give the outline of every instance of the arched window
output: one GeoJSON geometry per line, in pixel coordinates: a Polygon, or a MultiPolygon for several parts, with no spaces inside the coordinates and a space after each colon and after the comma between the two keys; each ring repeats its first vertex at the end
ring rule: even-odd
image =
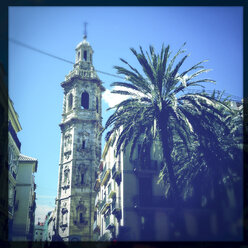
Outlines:
{"type": "Polygon", "coordinates": [[[70,94],[68,100],[68,110],[71,110],[72,108],[73,100],[73,96],[74,95],[70,94]]]}
{"type": "Polygon", "coordinates": [[[84,183],[84,173],[82,173],[81,176],[81,185],[85,184],[84,183]]]}
{"type": "Polygon", "coordinates": [[[96,97],[96,110],[98,114],[99,108],[98,97],[96,97]]]}
{"type": "Polygon", "coordinates": [[[86,147],[86,143],[84,139],[82,142],[82,149],[85,149],[86,147]]]}
{"type": "Polygon", "coordinates": [[[83,223],[84,221],[83,217],[83,213],[80,213],[80,223],[83,223]]]}
{"type": "Polygon", "coordinates": [[[81,106],[85,109],[89,109],[89,94],[87,92],[83,92],[81,96],[81,106]]]}
{"type": "Polygon", "coordinates": [[[87,61],[87,51],[84,51],[84,60],[87,61]]]}

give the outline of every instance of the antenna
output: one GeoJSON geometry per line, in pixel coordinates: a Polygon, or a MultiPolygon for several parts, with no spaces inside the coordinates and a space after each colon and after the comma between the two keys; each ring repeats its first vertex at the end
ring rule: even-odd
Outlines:
{"type": "Polygon", "coordinates": [[[89,23],[85,22],[84,23],[84,37],[82,38],[86,39],[87,37],[87,24],[89,23]]]}

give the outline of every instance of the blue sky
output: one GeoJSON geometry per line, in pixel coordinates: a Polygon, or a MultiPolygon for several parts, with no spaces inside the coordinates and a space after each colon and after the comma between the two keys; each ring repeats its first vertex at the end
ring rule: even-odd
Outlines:
{"type": "MultiPolygon", "coordinates": [[[[213,89],[224,90],[228,93],[242,98],[243,89],[243,7],[9,7],[9,37],[44,51],[71,61],[75,61],[75,47],[83,39],[84,27],[84,22],[88,21],[88,39],[94,51],[93,62],[95,69],[115,74],[114,65],[123,65],[119,58],[124,58],[139,69],[138,65],[129,48],[133,47],[138,50],[140,44],[146,51],[152,44],[158,52],[163,44],[171,46],[171,50],[175,53],[185,41],[187,43],[185,48],[190,55],[182,69],[185,69],[202,60],[209,59],[204,67],[214,69],[205,76],[217,81],[216,85],[207,84],[206,89],[213,89]]],[[[63,62],[9,42],[9,96],[13,101],[23,130],[17,134],[22,144],[21,153],[38,159],[38,171],[35,178],[37,185],[37,217],[44,218],[45,212],[53,208],[57,192],[59,155],[60,149],[60,131],[59,124],[61,120],[63,96],[63,91],[60,85],[64,78],[73,68],[72,64],[63,62]]],[[[117,98],[109,97],[110,84],[119,79],[99,73],[98,74],[107,90],[103,98],[103,125],[110,114],[105,110],[117,98]]]]}

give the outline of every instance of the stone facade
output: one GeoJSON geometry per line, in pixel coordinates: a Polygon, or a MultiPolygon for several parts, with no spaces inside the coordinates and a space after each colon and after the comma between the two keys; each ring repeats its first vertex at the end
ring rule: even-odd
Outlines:
{"type": "Polygon", "coordinates": [[[61,140],[60,163],[59,170],[58,196],[56,202],[57,207],[56,226],[57,234],[65,241],[87,241],[92,240],[92,233],[95,193],[93,187],[96,176],[97,166],[99,163],[101,155],[101,137],[99,134],[102,128],[101,123],[101,95],[104,88],[96,73],[92,64],[92,58],[93,50],[84,37],[84,40],[77,45],[76,50],[76,61],[73,69],[61,84],[64,90],[64,98],[62,120],[60,126],[62,135],[61,140]]]}
{"type": "Polygon", "coordinates": [[[18,160],[20,152],[21,144],[20,140],[18,138],[17,133],[22,130],[19,120],[18,114],[15,111],[13,102],[9,99],[8,100],[8,120],[9,118],[8,125],[8,224],[9,234],[8,239],[12,241],[13,223],[14,214],[18,207],[18,202],[16,199],[16,184],[17,182],[18,160]]]}

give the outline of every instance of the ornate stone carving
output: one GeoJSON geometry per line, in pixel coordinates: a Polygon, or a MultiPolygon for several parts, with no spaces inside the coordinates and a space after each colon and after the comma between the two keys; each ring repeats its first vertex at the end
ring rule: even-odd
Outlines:
{"type": "Polygon", "coordinates": [[[61,219],[60,225],[61,231],[62,229],[63,233],[68,226],[68,214],[67,203],[65,202],[63,202],[62,206],[63,206],[61,210],[61,216],[60,221],[61,219]]]}
{"type": "Polygon", "coordinates": [[[86,220],[85,215],[86,215],[87,207],[85,206],[85,202],[81,199],[78,204],[76,208],[76,214],[73,221],[75,225],[79,226],[86,225],[88,224],[88,220],[86,220]]]}
{"type": "Polygon", "coordinates": [[[68,166],[66,165],[64,169],[63,176],[64,174],[63,179],[63,184],[62,189],[65,190],[69,188],[70,186],[70,170],[68,166]]]}
{"type": "Polygon", "coordinates": [[[64,150],[67,151],[71,150],[72,140],[72,134],[68,133],[66,133],[64,139],[64,150]]]}

